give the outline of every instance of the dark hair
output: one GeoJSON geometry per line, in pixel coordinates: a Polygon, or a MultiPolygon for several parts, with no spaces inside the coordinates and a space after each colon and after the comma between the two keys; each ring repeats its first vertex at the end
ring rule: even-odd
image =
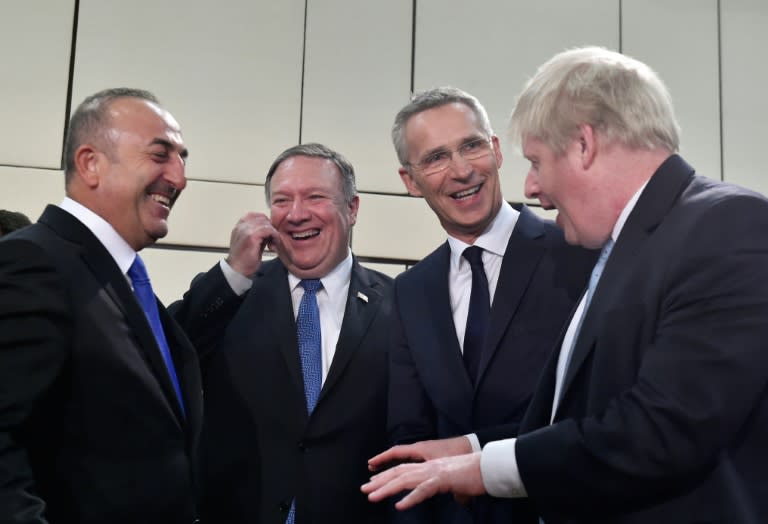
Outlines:
{"type": "Polygon", "coordinates": [[[114,144],[106,131],[110,123],[108,111],[109,107],[116,99],[125,98],[139,98],[159,105],[158,99],[149,91],[131,88],[110,88],[98,92],[88,97],[79,105],[71,116],[64,147],[65,178],[68,182],[75,171],[75,152],[82,144],[91,143],[98,145],[108,155],[114,155],[114,144]]]}
{"type": "Polygon", "coordinates": [[[308,143],[291,147],[282,152],[275,160],[270,167],[267,174],[265,182],[265,196],[267,201],[267,205],[270,205],[271,191],[271,180],[279,166],[282,162],[292,157],[298,156],[302,156],[325,159],[329,160],[335,164],[339,171],[341,178],[341,182],[342,190],[346,203],[349,204],[357,194],[354,170],[352,165],[345,157],[326,146],[318,143],[308,143]]]}
{"type": "Polygon", "coordinates": [[[16,212],[7,210],[0,210],[0,236],[2,236],[29,225],[32,223],[27,216],[20,212],[16,212]]]}

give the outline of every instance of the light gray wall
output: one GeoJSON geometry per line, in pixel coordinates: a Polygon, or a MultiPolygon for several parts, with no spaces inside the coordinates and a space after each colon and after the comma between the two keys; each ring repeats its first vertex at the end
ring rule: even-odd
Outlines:
{"type": "MultiPolygon", "coordinates": [[[[209,268],[221,257],[236,219],[249,210],[266,211],[261,183],[272,160],[283,149],[301,141],[321,141],[348,156],[357,169],[362,204],[353,239],[353,251],[379,269],[395,274],[445,240],[443,231],[423,200],[407,197],[397,175],[398,164],[388,136],[394,114],[408,99],[410,90],[452,84],[476,94],[487,107],[497,134],[505,141],[506,120],[517,92],[539,63],[564,48],[591,43],[617,49],[649,63],[669,85],[683,129],[682,153],[700,173],[768,192],[768,179],[760,176],[760,152],[768,136],[768,104],[762,95],[768,76],[764,52],[768,47],[768,3],[763,0],[481,0],[283,0],[279,2],[231,0],[217,4],[172,0],[166,2],[101,0],[73,0],[9,0],[0,7],[0,52],[5,73],[0,89],[0,208],[15,209],[37,218],[47,202],[58,203],[64,195],[60,161],[65,122],[70,108],[98,89],[122,85],[146,88],[156,93],[182,124],[191,155],[187,173],[191,181],[173,213],[169,236],[146,256],[159,295],[167,302],[179,296],[196,273],[209,268]]],[[[507,147],[501,186],[508,201],[525,201],[521,188],[527,165],[507,147]]]]}

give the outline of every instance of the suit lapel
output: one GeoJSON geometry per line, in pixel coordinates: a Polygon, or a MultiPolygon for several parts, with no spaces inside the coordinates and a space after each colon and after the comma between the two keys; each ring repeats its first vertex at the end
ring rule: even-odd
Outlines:
{"type": "MultiPolygon", "coordinates": [[[[255,275],[253,286],[249,294],[253,300],[260,304],[269,304],[276,314],[270,316],[269,326],[264,326],[267,331],[264,335],[271,337],[281,354],[289,373],[293,384],[304,400],[304,386],[298,345],[297,332],[286,268],[279,259],[262,264],[262,269],[255,275]]],[[[245,305],[247,311],[248,299],[245,305]]]]}
{"type": "Polygon", "coordinates": [[[129,284],[112,257],[100,241],[75,217],[55,206],[48,206],[39,220],[57,231],[62,236],[79,244],[81,248],[81,260],[91,271],[106,293],[123,313],[127,323],[138,340],[141,353],[159,384],[180,426],[183,419],[180,407],[166,366],[148,321],[129,284]]]}
{"type": "Polygon", "coordinates": [[[527,207],[523,206],[505,251],[490,314],[489,330],[481,357],[478,375],[478,384],[482,379],[483,375],[498,348],[510,322],[515,314],[536,269],[545,251],[543,247],[537,243],[536,239],[544,236],[544,229],[541,222],[527,207]]]}
{"type": "Polygon", "coordinates": [[[678,199],[681,193],[693,178],[694,169],[677,155],[672,155],[659,168],[649,181],[626,222],[606,264],[585,316],[565,374],[561,397],[565,397],[579,369],[594,347],[602,318],[607,306],[621,300],[623,269],[632,265],[643,249],[644,244],[678,199]]]}
{"type": "Polygon", "coordinates": [[[367,332],[369,326],[379,310],[381,305],[382,295],[377,285],[373,285],[368,276],[355,258],[353,264],[347,300],[341,328],[333,359],[318,401],[318,405],[341,377],[350,360],[358,349],[367,332]]]}
{"type": "Polygon", "coordinates": [[[407,310],[403,309],[404,316],[414,314],[410,317],[426,319],[420,323],[418,335],[421,341],[413,345],[424,348],[423,354],[424,364],[419,368],[427,375],[424,380],[432,384],[429,389],[435,392],[433,400],[439,410],[448,418],[461,427],[471,428],[472,409],[474,390],[467,374],[457,336],[452,314],[448,280],[450,261],[450,248],[447,242],[420,264],[419,280],[413,282],[409,280],[410,289],[401,291],[402,297],[398,299],[402,309],[407,302],[407,310]]]}

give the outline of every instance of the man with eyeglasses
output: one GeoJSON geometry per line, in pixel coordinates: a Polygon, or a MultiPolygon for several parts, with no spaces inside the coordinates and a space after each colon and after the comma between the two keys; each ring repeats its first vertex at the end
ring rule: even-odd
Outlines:
{"type": "MultiPolygon", "coordinates": [[[[388,428],[393,448],[371,459],[368,466],[375,471],[401,460],[422,460],[477,451],[488,441],[515,436],[541,372],[562,327],[583,290],[596,256],[593,252],[567,246],[559,229],[553,224],[537,217],[525,206],[511,206],[502,199],[498,172],[503,160],[498,137],[494,135],[485,109],[474,96],[455,88],[443,87],[416,94],[396,116],[391,135],[401,164],[399,174],[410,195],[424,197],[448,235],[446,242],[395,281],[394,343],[391,347],[388,428]]],[[[480,523],[537,522],[525,500],[478,498],[463,506],[447,494],[392,517],[403,522],[480,523]]]]}

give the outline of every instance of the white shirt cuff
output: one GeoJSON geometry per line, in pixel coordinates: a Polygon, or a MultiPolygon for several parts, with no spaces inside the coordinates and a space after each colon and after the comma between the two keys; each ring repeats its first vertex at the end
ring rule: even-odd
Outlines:
{"type": "Polygon", "coordinates": [[[220,266],[225,278],[233,291],[236,295],[240,296],[249,290],[252,285],[252,280],[234,270],[225,260],[220,260],[220,266]]]}
{"type": "Polygon", "coordinates": [[[473,434],[468,434],[464,436],[469,440],[472,449],[472,453],[481,451],[482,448],[480,444],[479,440],[476,434],[472,433],[473,434]]]}
{"type": "Polygon", "coordinates": [[[480,464],[482,479],[487,493],[495,497],[514,498],[527,497],[527,493],[521,479],[516,460],[515,448],[516,438],[486,443],[482,451],[480,464]]]}

